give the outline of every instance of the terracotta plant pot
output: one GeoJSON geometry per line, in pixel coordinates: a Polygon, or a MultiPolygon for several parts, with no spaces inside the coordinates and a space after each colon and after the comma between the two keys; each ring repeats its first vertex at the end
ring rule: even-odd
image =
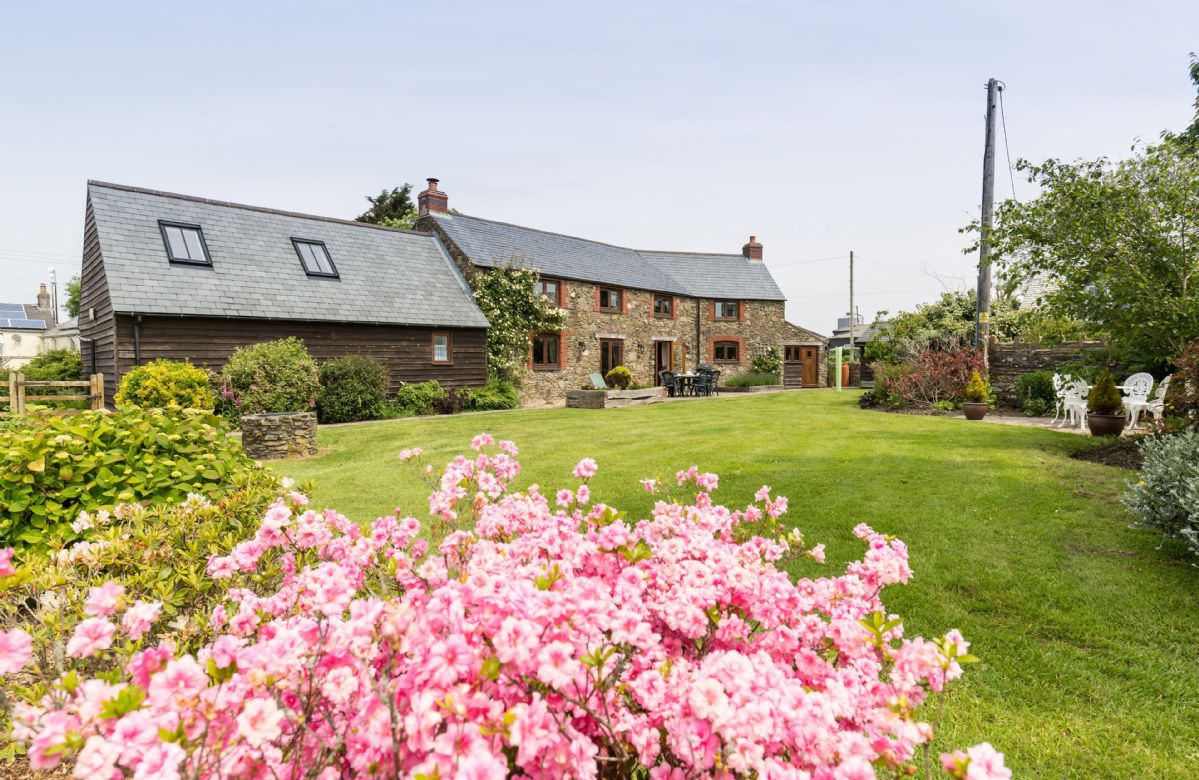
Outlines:
{"type": "Polygon", "coordinates": [[[967,402],[963,404],[963,410],[967,420],[982,420],[987,413],[989,408],[987,403],[967,402]]]}
{"type": "Polygon", "coordinates": [[[1087,414],[1087,424],[1092,436],[1120,436],[1124,429],[1126,418],[1124,414],[1106,415],[1091,413],[1087,414]]]}

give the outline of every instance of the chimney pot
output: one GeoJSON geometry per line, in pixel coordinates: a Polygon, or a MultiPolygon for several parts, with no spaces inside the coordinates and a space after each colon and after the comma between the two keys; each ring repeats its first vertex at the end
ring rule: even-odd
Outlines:
{"type": "Polygon", "coordinates": [[[426,216],[432,212],[443,213],[448,213],[448,196],[438,189],[439,179],[430,176],[427,180],[428,185],[426,190],[418,194],[418,216],[426,216]]]}
{"type": "Polygon", "coordinates": [[[762,244],[758,243],[755,235],[751,235],[748,242],[743,247],[743,255],[746,259],[760,261],[763,259],[763,248],[762,244]]]}

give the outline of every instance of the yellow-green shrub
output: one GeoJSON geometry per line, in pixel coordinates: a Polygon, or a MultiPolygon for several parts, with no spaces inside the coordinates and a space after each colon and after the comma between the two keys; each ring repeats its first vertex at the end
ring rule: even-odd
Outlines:
{"type": "Polygon", "coordinates": [[[211,380],[204,370],[189,363],[160,359],[133,369],[123,376],[115,399],[117,405],[130,405],[146,408],[173,409],[200,409],[208,411],[214,409],[215,397],[211,388],[211,380]]]}

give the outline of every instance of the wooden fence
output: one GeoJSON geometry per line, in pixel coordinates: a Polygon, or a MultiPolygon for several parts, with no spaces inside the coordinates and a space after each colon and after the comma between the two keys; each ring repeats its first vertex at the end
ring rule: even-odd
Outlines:
{"type": "MultiPolygon", "coordinates": [[[[9,413],[26,413],[27,402],[45,402],[84,401],[89,402],[91,410],[103,410],[105,406],[104,374],[92,374],[88,379],[73,381],[27,380],[23,374],[13,372],[9,376],[7,403],[9,413]],[[82,388],[85,392],[68,394],[28,394],[28,388],[82,388]]],[[[67,412],[72,411],[59,409],[54,411],[67,412]]]]}

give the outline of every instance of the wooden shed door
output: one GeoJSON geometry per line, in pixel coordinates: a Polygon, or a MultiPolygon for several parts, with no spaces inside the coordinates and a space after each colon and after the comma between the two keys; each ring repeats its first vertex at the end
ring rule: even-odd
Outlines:
{"type": "Polygon", "coordinates": [[[819,373],[819,351],[817,347],[811,346],[802,346],[800,348],[802,355],[802,362],[803,366],[802,377],[803,387],[815,387],[818,385],[819,373]]]}

